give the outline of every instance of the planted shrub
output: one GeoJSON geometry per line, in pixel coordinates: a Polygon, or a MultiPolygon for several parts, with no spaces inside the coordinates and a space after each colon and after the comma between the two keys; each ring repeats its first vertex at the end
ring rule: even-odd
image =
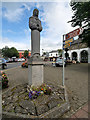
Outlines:
{"type": "Polygon", "coordinates": [[[7,88],[8,86],[8,78],[6,74],[6,73],[1,71],[0,74],[1,78],[0,76],[0,89],[3,88],[7,88]]]}
{"type": "Polygon", "coordinates": [[[23,62],[21,66],[24,67],[28,68],[28,66],[27,62],[24,62],[24,64],[23,62]]]}
{"type": "Polygon", "coordinates": [[[45,94],[48,95],[50,95],[52,91],[51,88],[52,87],[47,86],[49,85],[43,84],[39,87],[35,87],[33,86],[29,87],[28,85],[27,90],[28,94],[29,92],[29,97],[30,99],[34,99],[38,97],[39,96],[41,96],[45,94]]]}

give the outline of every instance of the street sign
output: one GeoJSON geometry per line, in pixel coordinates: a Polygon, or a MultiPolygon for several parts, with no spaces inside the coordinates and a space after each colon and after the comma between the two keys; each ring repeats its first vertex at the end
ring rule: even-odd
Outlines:
{"type": "Polygon", "coordinates": [[[67,40],[66,39],[65,44],[72,42],[73,42],[73,38],[71,38],[67,40]]]}
{"type": "Polygon", "coordinates": [[[71,43],[69,42],[65,44],[64,47],[65,48],[66,48],[70,47],[71,43]]]}
{"type": "Polygon", "coordinates": [[[65,37],[65,39],[68,39],[79,35],[82,34],[83,30],[82,28],[79,28],[75,30],[66,34],[65,37]]]}
{"type": "Polygon", "coordinates": [[[71,39],[68,39],[64,41],[63,42],[63,47],[64,49],[70,47],[72,42],[73,42],[73,38],[69,38],[71,39]]]}

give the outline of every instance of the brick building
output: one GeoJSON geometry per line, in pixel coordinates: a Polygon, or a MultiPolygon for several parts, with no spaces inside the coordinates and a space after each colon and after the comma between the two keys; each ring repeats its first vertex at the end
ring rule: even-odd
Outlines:
{"type": "MultiPolygon", "coordinates": [[[[24,58],[24,51],[26,50],[18,50],[19,54],[19,58],[24,58]]],[[[30,50],[28,56],[31,56],[31,52],[30,50]]]]}

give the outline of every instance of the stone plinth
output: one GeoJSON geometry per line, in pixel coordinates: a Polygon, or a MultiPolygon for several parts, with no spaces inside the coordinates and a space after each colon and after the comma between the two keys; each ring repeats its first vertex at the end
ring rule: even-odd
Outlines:
{"type": "Polygon", "coordinates": [[[39,61],[31,61],[31,63],[30,61],[28,65],[29,69],[28,68],[29,72],[28,70],[29,74],[29,77],[28,75],[29,79],[29,85],[38,86],[42,85],[44,81],[44,77],[43,72],[44,74],[43,69],[44,69],[43,66],[43,62],[39,61]]]}

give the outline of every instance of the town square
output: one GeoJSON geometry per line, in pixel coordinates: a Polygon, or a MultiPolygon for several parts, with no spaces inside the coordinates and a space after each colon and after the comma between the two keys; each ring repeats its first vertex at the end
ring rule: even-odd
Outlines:
{"type": "Polygon", "coordinates": [[[0,18],[1,24],[1,28],[0,33],[1,31],[0,44],[0,119],[5,119],[9,118],[23,119],[27,118],[32,119],[50,119],[54,118],[54,119],[58,118],[59,119],[68,118],[72,119],[73,118],[77,119],[80,118],[85,118],[89,119],[90,114],[89,111],[89,75],[90,53],[90,43],[89,36],[90,38],[89,27],[89,21],[90,17],[89,13],[90,1],[84,1],[86,2],[80,1],[81,2],[67,0],[63,1],[48,1],[46,0],[42,2],[40,0],[36,2],[36,1],[23,1],[18,2],[18,0],[13,2],[9,1],[4,1],[0,2],[1,8],[0,18]]]}

